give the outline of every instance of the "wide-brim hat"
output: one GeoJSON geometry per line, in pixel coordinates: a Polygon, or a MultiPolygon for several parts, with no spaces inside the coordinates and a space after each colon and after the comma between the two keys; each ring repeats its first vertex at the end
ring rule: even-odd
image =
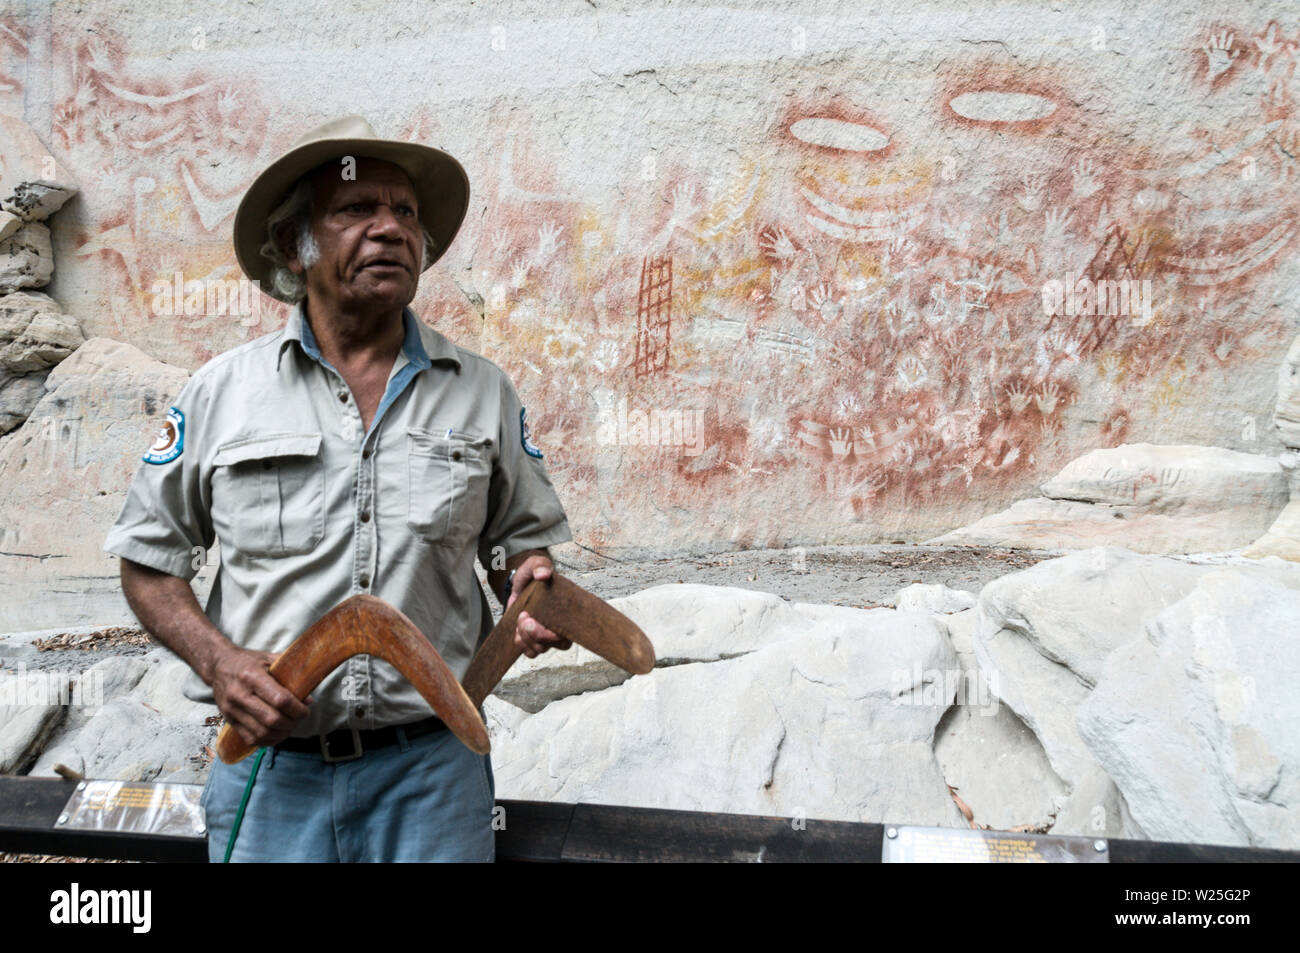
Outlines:
{"type": "Polygon", "coordinates": [[[271,278],[272,263],[259,252],[267,240],[266,223],[270,213],[286,199],[299,178],[326,162],[347,156],[385,160],[403,169],[411,181],[418,200],[419,219],[435,240],[437,248],[427,256],[423,267],[428,268],[445,253],[462,224],[468,208],[470,182],[462,165],[445,151],[419,144],[379,138],[364,117],[348,116],[330,121],[307,132],[283,155],[266,168],[249,187],[236,211],[233,229],[233,242],[237,260],[248,278],[258,281],[261,290],[280,300],[286,300],[274,291],[271,278]]]}

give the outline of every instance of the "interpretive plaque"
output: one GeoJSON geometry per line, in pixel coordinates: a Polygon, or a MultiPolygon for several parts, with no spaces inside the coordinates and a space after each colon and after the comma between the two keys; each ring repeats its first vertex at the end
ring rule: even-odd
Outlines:
{"type": "Polygon", "coordinates": [[[886,826],[882,862],[892,863],[1108,863],[1109,852],[1106,840],[1081,837],[1069,837],[971,829],[903,826],[886,826]]]}
{"type": "Polygon", "coordinates": [[[201,785],[174,783],[150,783],[101,780],[79,782],[56,822],[56,827],[71,829],[104,831],[167,836],[201,837],[206,833],[204,813],[199,803],[203,789],[201,785]]]}

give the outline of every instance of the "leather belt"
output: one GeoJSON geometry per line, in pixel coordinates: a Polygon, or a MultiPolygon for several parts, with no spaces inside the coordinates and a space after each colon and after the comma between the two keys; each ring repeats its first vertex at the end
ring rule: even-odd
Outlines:
{"type": "Polygon", "coordinates": [[[360,758],[366,750],[380,748],[400,743],[399,728],[408,741],[430,734],[448,729],[446,724],[435,715],[424,720],[404,725],[362,730],[352,729],[341,729],[327,734],[303,738],[289,738],[274,747],[278,750],[301,753],[319,754],[326,763],[346,762],[360,758]]]}

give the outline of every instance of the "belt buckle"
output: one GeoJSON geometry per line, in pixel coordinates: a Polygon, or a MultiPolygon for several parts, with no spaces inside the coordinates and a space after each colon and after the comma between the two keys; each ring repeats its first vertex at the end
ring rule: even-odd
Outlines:
{"type": "Polygon", "coordinates": [[[353,727],[350,731],[354,748],[350,754],[336,756],[332,755],[329,749],[328,735],[322,735],[318,736],[324,763],[335,763],[352,761],[360,758],[363,753],[359,731],[353,727]]]}

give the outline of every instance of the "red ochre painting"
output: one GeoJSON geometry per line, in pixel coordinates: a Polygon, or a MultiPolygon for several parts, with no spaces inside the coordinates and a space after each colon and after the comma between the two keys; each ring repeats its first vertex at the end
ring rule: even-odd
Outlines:
{"type": "MultiPolygon", "coordinates": [[[[729,148],[618,148],[625,188],[594,193],[572,156],[545,148],[547,115],[497,104],[460,106],[484,117],[468,156],[475,203],[454,251],[426,276],[416,308],[434,327],[505,366],[525,396],[534,433],[581,542],[603,545],[775,545],[931,536],[1026,495],[1073,456],[1130,441],[1217,442],[1201,421],[1218,394],[1230,398],[1237,369],[1279,359],[1295,332],[1295,278],[1300,35],[1274,24],[1213,23],[1166,45],[1166,64],[1198,108],[1169,112],[1151,103],[1149,130],[1121,120],[1043,57],[1027,67],[962,49],[945,56],[924,102],[875,102],[856,80],[852,60],[808,67],[808,82],[764,96],[770,107],[751,129],[729,128],[729,148]]],[[[95,34],[55,32],[50,149],[72,167],[84,190],[78,220],[62,234],[59,270],[75,273],[63,302],[87,327],[188,367],[279,325],[285,312],[268,301],[247,317],[158,314],[150,292],[158,280],[238,278],[228,239],[231,217],[248,179],[322,116],[300,100],[287,115],[270,77],[205,73],[201,65],[139,66],[109,24],[95,34]]],[[[0,26],[0,101],[21,113],[27,37],[15,20],[0,26]]],[[[401,107],[410,122],[382,133],[440,143],[448,120],[415,100],[401,107]]],[[[1263,401],[1222,418],[1267,430],[1271,407],[1263,401]]],[[[601,164],[601,142],[590,141],[581,163],[601,164]]],[[[604,129],[619,129],[616,96],[604,129]]]]}

